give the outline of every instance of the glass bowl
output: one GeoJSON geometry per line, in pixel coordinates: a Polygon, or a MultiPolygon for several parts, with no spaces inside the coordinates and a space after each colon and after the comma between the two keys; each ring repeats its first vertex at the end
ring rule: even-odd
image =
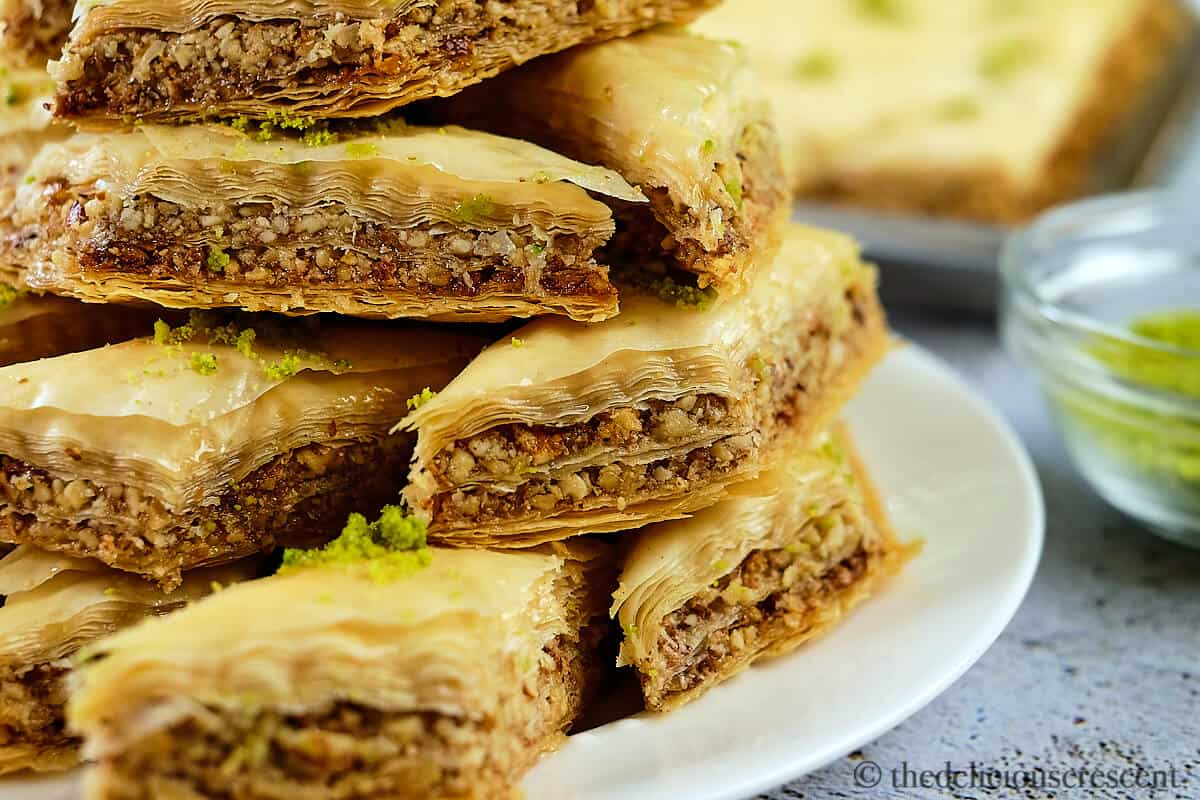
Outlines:
{"type": "Polygon", "coordinates": [[[1055,209],[1009,237],[1001,258],[1003,287],[1000,316],[1007,347],[1036,373],[1075,465],[1108,502],[1167,537],[1200,548],[1200,213],[1181,195],[1147,192],[1102,197],[1055,209]]]}

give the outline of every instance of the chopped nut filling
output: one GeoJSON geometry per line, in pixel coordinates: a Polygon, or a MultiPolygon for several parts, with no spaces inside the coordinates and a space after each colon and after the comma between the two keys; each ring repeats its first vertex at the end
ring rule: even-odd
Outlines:
{"type": "Polygon", "coordinates": [[[281,543],[311,544],[334,537],[349,513],[389,502],[399,490],[398,480],[410,450],[398,437],[333,447],[316,443],[285,454],[260,468],[198,510],[179,515],[136,487],[78,479],[66,481],[15,459],[0,455],[0,540],[31,545],[80,557],[96,558],[112,567],[154,578],[167,590],[179,585],[181,570],[269,550],[281,543]]]}
{"type": "Polygon", "coordinates": [[[501,705],[506,718],[461,716],[430,712],[390,712],[342,701],[323,711],[299,715],[268,711],[239,713],[212,707],[170,728],[139,740],[128,750],[101,762],[98,770],[105,800],[155,800],[169,789],[216,800],[271,800],[317,792],[328,800],[411,799],[434,797],[501,798],[550,742],[572,723],[597,672],[592,648],[597,634],[587,631],[584,644],[559,637],[544,650],[535,696],[517,695],[501,705]]]}

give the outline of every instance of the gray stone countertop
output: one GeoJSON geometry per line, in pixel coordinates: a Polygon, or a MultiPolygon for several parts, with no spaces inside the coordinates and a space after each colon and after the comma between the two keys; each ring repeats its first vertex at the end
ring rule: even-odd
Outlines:
{"type": "Polygon", "coordinates": [[[1048,510],[1045,551],[1028,597],[1003,635],[969,672],[931,704],[887,734],[838,762],[758,798],[762,800],[845,798],[1137,798],[1200,799],[1200,554],[1157,538],[1103,502],[1074,471],[1032,379],[1001,349],[991,322],[928,319],[892,313],[893,328],[948,362],[1014,426],[1036,463],[1048,510]],[[1127,770],[1125,781],[1137,781],[1136,768],[1165,771],[1160,779],[1147,774],[1138,788],[945,788],[916,786],[920,770],[944,770],[948,761],[954,770],[994,769],[1014,774],[1001,780],[1014,785],[1024,780],[1021,771],[1042,768],[1047,774],[1066,775],[1065,769],[1127,770]],[[858,786],[855,769],[869,761],[879,765],[884,777],[877,789],[858,786]],[[1152,790],[1144,784],[1173,781],[1174,788],[1152,790]]]}

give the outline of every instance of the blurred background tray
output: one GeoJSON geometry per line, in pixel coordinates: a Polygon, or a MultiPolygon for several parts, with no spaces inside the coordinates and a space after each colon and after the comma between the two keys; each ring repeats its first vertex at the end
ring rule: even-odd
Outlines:
{"type": "MultiPolygon", "coordinates": [[[[795,208],[794,219],[851,233],[862,243],[867,257],[881,265],[883,296],[888,305],[915,307],[933,311],[977,316],[994,314],[998,285],[998,256],[1011,227],[958,220],[889,214],[856,208],[800,203],[795,208]]],[[[1096,194],[1136,188],[1200,187],[1200,40],[1194,34],[1187,45],[1179,48],[1162,78],[1141,100],[1137,112],[1100,153],[1087,194],[1096,194]]]]}

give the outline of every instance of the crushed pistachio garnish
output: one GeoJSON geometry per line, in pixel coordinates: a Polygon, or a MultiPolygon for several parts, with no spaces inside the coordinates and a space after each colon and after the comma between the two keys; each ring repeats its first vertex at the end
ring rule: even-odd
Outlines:
{"type": "Polygon", "coordinates": [[[1032,63],[1037,54],[1037,47],[1027,39],[1016,38],[995,43],[986,49],[980,60],[978,70],[983,77],[995,82],[1003,82],[1009,80],[1032,63]]]}
{"type": "Polygon", "coordinates": [[[714,140],[710,139],[706,139],[702,145],[702,154],[705,156],[710,156],[715,152],[716,144],[714,140]]]}
{"type": "MultiPolygon", "coordinates": [[[[1195,417],[1177,413],[1151,411],[1143,407],[1094,393],[1062,392],[1055,397],[1073,422],[1093,437],[1095,443],[1116,458],[1149,475],[1157,482],[1200,498],[1200,450],[1194,443],[1200,439],[1200,424],[1195,417]]],[[[1099,338],[1086,348],[1089,353],[1115,375],[1138,386],[1149,387],[1187,398],[1200,398],[1200,361],[1190,352],[1200,352],[1200,310],[1187,310],[1148,315],[1133,321],[1128,328],[1135,335],[1179,349],[1178,353],[1155,349],[1108,337],[1099,338]]]]}
{"type": "Polygon", "coordinates": [[[954,122],[963,122],[978,118],[981,112],[980,105],[976,99],[965,95],[950,98],[942,102],[937,109],[937,115],[939,119],[954,122]]]}
{"type": "Polygon", "coordinates": [[[0,310],[6,309],[12,305],[23,296],[24,292],[18,288],[5,284],[0,283],[0,310]]]}
{"type": "Polygon", "coordinates": [[[208,252],[206,260],[206,265],[210,271],[217,272],[223,272],[230,262],[231,258],[222,248],[210,246],[208,252]]]}
{"type": "Polygon", "coordinates": [[[378,148],[375,144],[366,142],[350,142],[345,145],[345,153],[351,158],[369,158],[378,154],[378,148]]]}
{"type": "Polygon", "coordinates": [[[754,592],[739,581],[732,581],[721,594],[722,599],[726,602],[735,605],[741,605],[749,603],[755,599],[754,592]]]}
{"type": "Polygon", "coordinates": [[[480,194],[467,200],[461,201],[452,209],[451,216],[456,220],[470,224],[480,224],[496,214],[496,204],[492,198],[486,195],[480,194]]]}
{"type": "Polygon", "coordinates": [[[182,350],[182,344],[191,340],[195,334],[195,328],[189,323],[173,328],[167,323],[161,319],[157,319],[153,326],[153,340],[155,344],[177,351],[182,350]]]}
{"type": "Polygon", "coordinates": [[[218,370],[217,357],[216,353],[192,353],[190,357],[189,365],[191,369],[201,375],[206,376],[214,374],[218,370]]]}
{"type": "Polygon", "coordinates": [[[210,592],[215,594],[221,591],[226,587],[218,581],[214,580],[210,582],[210,592]]]}
{"type": "Polygon", "coordinates": [[[735,178],[725,182],[725,186],[726,190],[733,200],[737,210],[741,211],[743,207],[743,189],[740,180],[735,178]]]}
{"type": "Polygon", "coordinates": [[[270,380],[285,380],[295,375],[299,372],[303,362],[305,354],[298,351],[285,353],[280,359],[263,366],[264,373],[270,380]]]}
{"type": "Polygon", "coordinates": [[[314,128],[304,132],[301,138],[302,143],[308,147],[321,147],[331,145],[337,143],[339,137],[338,134],[323,126],[319,128],[314,128]]]}
{"type": "Polygon", "coordinates": [[[303,131],[312,128],[316,123],[315,118],[310,116],[291,115],[284,111],[272,110],[268,112],[268,121],[272,123],[283,130],[290,130],[303,131]]]}
{"type": "Polygon", "coordinates": [[[708,311],[716,301],[718,294],[712,286],[703,288],[681,284],[669,276],[664,276],[651,282],[646,288],[661,299],[678,307],[702,311],[708,311]]]}
{"type": "Polygon", "coordinates": [[[837,61],[833,52],[825,48],[819,48],[810,51],[798,59],[794,65],[793,72],[794,77],[803,81],[827,81],[837,73],[837,61]]]}
{"type": "Polygon", "coordinates": [[[408,410],[416,410],[426,403],[433,399],[437,393],[433,391],[427,386],[420,392],[409,398],[406,403],[408,410]]]}
{"type": "Polygon", "coordinates": [[[625,638],[630,639],[636,637],[638,633],[638,626],[632,622],[628,624],[623,624],[622,628],[625,638]]]}
{"type": "Polygon", "coordinates": [[[523,347],[525,343],[524,340],[514,336],[512,337],[510,342],[512,347],[517,348],[523,347]]]}
{"type": "Polygon", "coordinates": [[[854,0],[854,4],[859,14],[874,20],[895,23],[903,20],[906,15],[906,11],[901,0],[854,0]]]}
{"type": "Polygon", "coordinates": [[[369,523],[363,515],[358,513],[351,514],[341,534],[323,547],[311,549],[285,549],[279,573],[285,573],[299,569],[318,567],[343,567],[366,563],[369,577],[375,582],[388,582],[408,576],[432,562],[432,552],[427,544],[425,524],[396,506],[384,506],[378,520],[369,523]]]}
{"type": "Polygon", "coordinates": [[[748,366],[757,377],[761,379],[767,376],[769,369],[769,364],[760,353],[754,353],[748,361],[748,366]]]}
{"type": "Polygon", "coordinates": [[[253,345],[257,335],[254,329],[246,329],[238,333],[234,341],[234,345],[238,352],[245,357],[252,359],[256,358],[256,353],[254,352],[253,345]]]}

